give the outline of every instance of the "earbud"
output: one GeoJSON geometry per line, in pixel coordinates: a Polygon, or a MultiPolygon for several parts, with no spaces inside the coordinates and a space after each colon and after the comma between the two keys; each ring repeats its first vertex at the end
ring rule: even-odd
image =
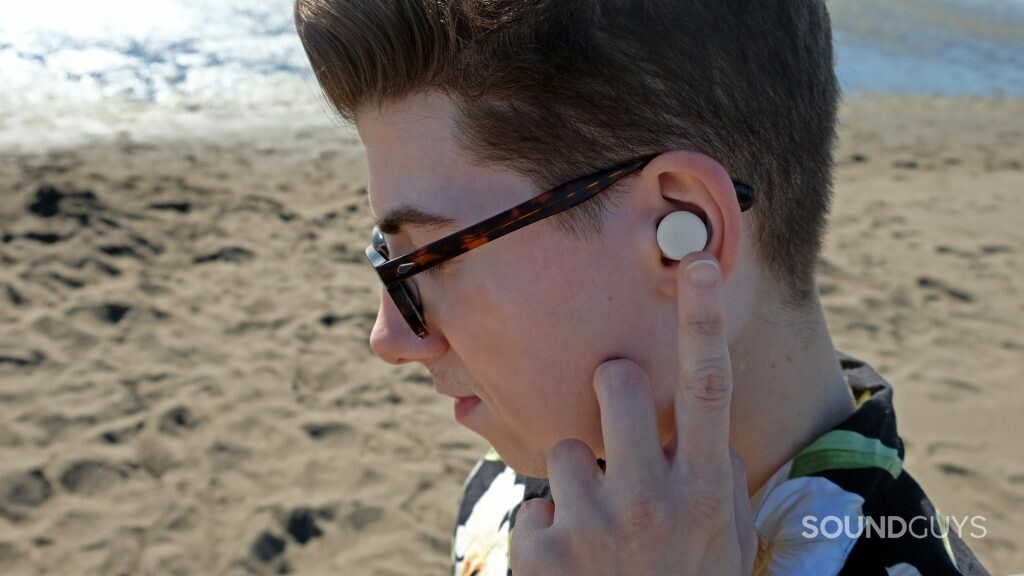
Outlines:
{"type": "Polygon", "coordinates": [[[708,242],[708,231],[702,219],[693,212],[685,211],[676,211],[665,216],[658,225],[657,234],[657,240],[664,257],[674,260],[682,260],[687,254],[703,250],[708,242]]]}

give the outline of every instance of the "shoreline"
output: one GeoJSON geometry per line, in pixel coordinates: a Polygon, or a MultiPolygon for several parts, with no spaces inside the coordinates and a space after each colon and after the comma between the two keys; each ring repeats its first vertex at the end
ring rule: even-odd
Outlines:
{"type": "MultiPolygon", "coordinates": [[[[309,92],[297,101],[251,102],[238,105],[213,105],[190,102],[173,105],[118,99],[89,102],[35,103],[30,111],[8,104],[0,115],[0,156],[46,152],[50,148],[68,148],[106,143],[127,137],[142,141],[174,140],[192,138],[203,141],[214,141],[224,139],[245,139],[264,131],[296,128],[305,129],[335,129],[344,137],[356,134],[335,117],[325,99],[309,86],[309,92]]],[[[1001,114],[996,108],[1018,109],[1024,105],[1024,95],[969,95],[957,96],[860,90],[843,96],[841,115],[860,114],[859,110],[865,107],[899,108],[905,110],[945,108],[952,117],[960,114],[956,107],[969,106],[968,124],[975,122],[980,112],[986,120],[1001,114]],[[987,107],[994,108],[991,112],[981,112],[987,107]]],[[[941,135],[952,128],[935,125],[931,132],[941,135]]]]}

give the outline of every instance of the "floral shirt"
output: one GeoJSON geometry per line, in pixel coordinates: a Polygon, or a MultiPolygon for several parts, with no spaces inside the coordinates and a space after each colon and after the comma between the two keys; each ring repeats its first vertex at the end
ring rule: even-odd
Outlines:
{"type": "MultiPolygon", "coordinates": [[[[795,455],[750,499],[759,542],[754,575],[864,575],[899,576],[984,575],[988,574],[958,535],[983,529],[979,519],[953,518],[955,529],[903,468],[904,446],[896,431],[892,387],[870,365],[837,350],[842,371],[858,403],[857,411],[795,455]]],[[[539,496],[553,501],[546,479],[523,476],[506,465],[492,447],[470,472],[463,485],[463,496],[452,539],[453,576],[510,576],[509,551],[515,514],[520,502],[539,496]]]]}

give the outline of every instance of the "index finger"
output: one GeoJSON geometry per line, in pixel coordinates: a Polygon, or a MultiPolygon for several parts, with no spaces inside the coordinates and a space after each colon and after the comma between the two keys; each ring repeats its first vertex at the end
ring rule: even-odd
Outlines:
{"type": "Polygon", "coordinates": [[[730,465],[729,444],[730,409],[732,390],[732,376],[725,329],[721,270],[715,258],[708,253],[702,251],[689,255],[680,262],[677,280],[678,318],[678,383],[675,398],[677,449],[674,465],[681,467],[689,474],[695,474],[711,479],[720,478],[730,465]]]}

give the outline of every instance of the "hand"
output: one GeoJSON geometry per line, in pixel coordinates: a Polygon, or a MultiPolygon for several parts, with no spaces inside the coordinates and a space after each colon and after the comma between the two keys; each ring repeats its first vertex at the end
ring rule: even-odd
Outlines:
{"type": "Polygon", "coordinates": [[[601,363],[593,378],[600,407],[606,466],[602,472],[590,447],[578,439],[570,438],[556,444],[548,458],[549,486],[556,505],[541,497],[522,502],[517,514],[510,553],[512,570],[516,576],[677,575],[751,575],[757,546],[742,461],[729,444],[732,377],[725,333],[721,272],[712,255],[700,251],[681,260],[678,279],[679,368],[675,399],[676,435],[665,449],[661,445],[653,394],[646,375],[638,365],[622,358],[601,363]]]}

